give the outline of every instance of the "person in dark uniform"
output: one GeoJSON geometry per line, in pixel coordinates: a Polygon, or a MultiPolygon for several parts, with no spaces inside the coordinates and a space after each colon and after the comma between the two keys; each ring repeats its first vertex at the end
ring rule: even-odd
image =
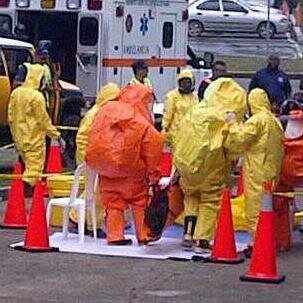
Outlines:
{"type": "Polygon", "coordinates": [[[212,75],[211,77],[206,79],[201,82],[198,91],[198,96],[200,101],[203,99],[204,95],[204,93],[209,84],[218,78],[224,76],[226,76],[227,72],[226,63],[223,61],[215,61],[212,66],[212,75]]]}
{"type": "Polygon", "coordinates": [[[285,100],[291,96],[291,92],[292,90],[288,75],[279,68],[280,64],[280,58],[275,55],[269,55],[267,62],[267,67],[261,69],[256,72],[251,81],[249,87],[249,91],[254,90],[252,89],[259,88],[264,89],[267,93],[270,99],[272,106],[279,109],[281,105],[285,100]]]}

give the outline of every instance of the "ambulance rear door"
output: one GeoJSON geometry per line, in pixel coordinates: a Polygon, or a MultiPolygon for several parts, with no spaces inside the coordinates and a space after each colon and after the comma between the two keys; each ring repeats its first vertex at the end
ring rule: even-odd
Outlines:
{"type": "Polygon", "coordinates": [[[101,48],[102,26],[102,14],[86,13],[79,13],[78,24],[78,34],[77,53],[76,57],[77,61],[77,84],[81,89],[85,98],[91,100],[95,98],[101,83],[101,74],[99,70],[101,66],[102,54],[101,48]]]}
{"type": "Polygon", "coordinates": [[[158,29],[160,32],[157,38],[158,40],[157,46],[158,48],[158,52],[157,57],[159,58],[160,66],[155,69],[152,69],[150,77],[156,82],[156,94],[158,101],[162,101],[167,92],[176,86],[175,82],[177,70],[176,64],[174,63],[176,56],[176,14],[172,14],[160,13],[158,16],[158,29]]]}

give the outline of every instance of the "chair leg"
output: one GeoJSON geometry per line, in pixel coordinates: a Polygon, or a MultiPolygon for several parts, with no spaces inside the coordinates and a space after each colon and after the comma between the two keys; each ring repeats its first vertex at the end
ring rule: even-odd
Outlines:
{"type": "Polygon", "coordinates": [[[68,207],[64,207],[63,213],[63,217],[62,232],[64,238],[67,238],[68,236],[68,232],[69,216],[69,212],[70,208],[68,207]]]}
{"type": "Polygon", "coordinates": [[[92,220],[93,234],[94,239],[97,240],[97,230],[96,215],[96,207],[94,202],[91,208],[91,216],[92,220]]]}
{"type": "Polygon", "coordinates": [[[46,214],[46,218],[48,228],[50,226],[51,212],[52,205],[53,204],[49,203],[47,205],[46,214]]]}
{"type": "Polygon", "coordinates": [[[85,205],[79,205],[77,206],[78,216],[78,229],[79,243],[84,243],[84,238],[85,220],[85,205]]]}

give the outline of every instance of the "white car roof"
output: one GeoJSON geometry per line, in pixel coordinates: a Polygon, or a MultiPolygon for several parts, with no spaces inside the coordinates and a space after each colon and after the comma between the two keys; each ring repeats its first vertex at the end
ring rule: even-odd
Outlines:
{"type": "Polygon", "coordinates": [[[32,44],[25,42],[13,39],[5,38],[0,38],[0,46],[8,47],[21,48],[33,49],[34,48],[32,44]]]}

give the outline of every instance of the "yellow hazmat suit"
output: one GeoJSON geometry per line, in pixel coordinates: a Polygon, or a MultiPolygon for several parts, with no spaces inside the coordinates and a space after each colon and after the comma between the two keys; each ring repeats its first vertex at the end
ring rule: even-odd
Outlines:
{"type": "Polygon", "coordinates": [[[228,133],[228,127],[225,121],[226,114],[231,111],[236,113],[239,121],[241,120],[244,114],[246,106],[246,92],[235,81],[229,78],[220,78],[210,84],[205,93],[207,100],[206,104],[199,104],[193,107],[187,114],[180,124],[179,132],[177,131],[174,157],[174,161],[181,177],[181,186],[184,193],[185,215],[185,235],[189,236],[189,241],[193,235],[193,240],[205,240],[209,241],[213,239],[214,231],[222,193],[228,181],[227,177],[230,172],[230,161],[224,146],[224,142],[228,133]],[[192,218],[191,227],[186,226],[187,218],[192,218]]]}
{"type": "Polygon", "coordinates": [[[234,124],[230,125],[228,137],[226,141],[226,146],[238,152],[243,151],[244,155],[243,177],[244,179],[244,191],[246,207],[246,212],[248,228],[249,233],[254,237],[256,229],[259,213],[261,207],[263,191],[263,183],[267,181],[273,181],[275,185],[278,181],[283,157],[283,130],[280,123],[271,112],[269,99],[265,91],[258,88],[251,91],[248,98],[248,103],[252,116],[241,126],[234,124]]]}
{"type": "Polygon", "coordinates": [[[77,134],[76,141],[77,149],[76,154],[77,162],[78,164],[82,163],[85,159],[85,152],[88,140],[88,134],[93,121],[95,116],[101,107],[108,102],[116,99],[120,91],[119,87],[114,83],[110,83],[102,87],[97,98],[96,103],[86,114],[82,120],[77,134]]]}
{"type": "Polygon", "coordinates": [[[51,120],[46,110],[46,102],[44,96],[39,90],[40,89],[44,73],[44,67],[38,64],[34,64],[29,70],[24,83],[13,91],[10,98],[8,109],[8,120],[13,138],[17,149],[25,164],[25,170],[23,174],[23,180],[33,186],[43,171],[45,160],[46,148],[45,139],[46,135],[54,139],[59,138],[60,134],[55,127],[52,125],[51,120]]]}
{"type": "MultiPolygon", "coordinates": [[[[87,147],[88,137],[89,132],[94,119],[99,110],[109,101],[116,100],[120,92],[119,87],[114,83],[110,83],[102,87],[97,97],[96,103],[86,114],[82,120],[77,134],[76,141],[77,146],[76,155],[77,163],[78,165],[84,161],[85,161],[86,147],[87,147]]],[[[96,189],[96,204],[97,224],[97,228],[101,228],[103,219],[103,204],[100,198],[99,189],[96,189]]],[[[70,213],[70,217],[72,221],[77,222],[77,213],[73,208],[70,213]]],[[[92,228],[91,220],[91,216],[87,214],[86,221],[88,230],[92,228]]]]}
{"type": "MultiPolygon", "coordinates": [[[[179,125],[181,120],[190,109],[195,105],[199,103],[198,96],[194,92],[187,94],[181,94],[179,91],[178,87],[168,93],[165,100],[165,105],[162,123],[163,132],[166,138],[167,145],[173,146],[174,137],[179,125]]],[[[193,84],[195,81],[194,76],[190,70],[185,69],[180,72],[178,79],[179,82],[182,79],[187,78],[191,79],[193,84]]]]}

